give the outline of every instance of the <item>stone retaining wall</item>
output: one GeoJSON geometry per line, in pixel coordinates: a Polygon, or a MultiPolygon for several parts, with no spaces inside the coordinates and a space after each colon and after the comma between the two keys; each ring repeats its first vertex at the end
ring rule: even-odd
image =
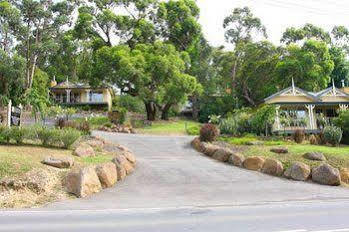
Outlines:
{"type": "Polygon", "coordinates": [[[255,171],[259,171],[263,173],[275,176],[282,177],[298,181],[305,181],[312,180],[313,182],[325,185],[337,186],[343,184],[341,183],[349,184],[349,169],[343,169],[339,170],[328,164],[324,161],[318,166],[312,169],[306,163],[296,162],[292,163],[289,168],[285,170],[283,165],[279,160],[257,156],[245,157],[241,154],[233,151],[225,147],[221,147],[212,143],[201,142],[199,138],[195,138],[191,143],[192,147],[196,150],[216,160],[223,162],[227,162],[235,166],[255,171]]]}

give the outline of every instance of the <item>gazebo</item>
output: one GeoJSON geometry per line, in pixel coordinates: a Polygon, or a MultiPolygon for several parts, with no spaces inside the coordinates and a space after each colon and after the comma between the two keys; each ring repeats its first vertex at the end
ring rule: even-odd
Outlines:
{"type": "Polygon", "coordinates": [[[306,91],[295,86],[292,78],[292,86],[282,90],[264,99],[264,103],[276,105],[276,118],[273,127],[273,132],[293,133],[296,129],[304,129],[306,133],[318,133],[323,126],[325,121],[330,122],[332,118],[337,116],[339,111],[348,109],[349,103],[349,88],[344,87],[341,89],[336,88],[333,82],[331,87],[315,93],[306,91]]]}

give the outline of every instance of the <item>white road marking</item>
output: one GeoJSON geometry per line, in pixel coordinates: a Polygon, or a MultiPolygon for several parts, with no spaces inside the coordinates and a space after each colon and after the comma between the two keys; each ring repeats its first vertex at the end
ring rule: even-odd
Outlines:
{"type": "Polygon", "coordinates": [[[346,229],[340,229],[324,230],[315,230],[317,231],[310,230],[312,231],[303,229],[294,230],[278,231],[279,232],[349,232],[349,228],[344,228],[346,229]]]}

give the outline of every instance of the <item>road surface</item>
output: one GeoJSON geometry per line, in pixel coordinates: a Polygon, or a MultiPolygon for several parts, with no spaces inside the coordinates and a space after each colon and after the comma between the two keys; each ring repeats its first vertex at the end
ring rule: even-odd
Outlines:
{"type": "Polygon", "coordinates": [[[99,132],[97,134],[109,140],[125,145],[134,151],[138,161],[136,171],[113,188],[107,189],[99,193],[87,198],[54,203],[42,208],[17,211],[0,211],[0,231],[119,231],[136,231],[144,232],[157,231],[162,232],[171,231],[175,232],[186,231],[300,231],[349,231],[349,190],[342,187],[331,187],[308,183],[292,181],[242,169],[218,162],[201,155],[192,149],[189,144],[191,137],[181,136],[174,137],[118,134],[99,132]]]}

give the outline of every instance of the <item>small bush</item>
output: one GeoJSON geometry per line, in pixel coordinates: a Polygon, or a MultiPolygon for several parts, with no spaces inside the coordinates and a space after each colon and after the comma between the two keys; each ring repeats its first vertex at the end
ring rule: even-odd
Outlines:
{"type": "Polygon", "coordinates": [[[200,140],[206,142],[211,142],[215,141],[219,134],[219,130],[218,129],[215,125],[211,124],[205,124],[201,127],[200,132],[200,140]]]}
{"type": "Polygon", "coordinates": [[[65,120],[62,118],[61,118],[57,120],[55,126],[60,129],[68,128],[72,128],[78,130],[79,130],[86,135],[88,135],[91,133],[90,128],[90,124],[86,120],[82,121],[79,121],[65,120]]]}
{"type": "Polygon", "coordinates": [[[226,134],[236,136],[238,135],[238,126],[237,122],[234,117],[228,117],[230,118],[223,119],[220,121],[219,128],[222,134],[226,134]]]}
{"type": "Polygon", "coordinates": [[[60,129],[52,129],[45,127],[41,127],[43,128],[38,129],[37,135],[38,133],[38,138],[41,142],[43,146],[50,146],[48,145],[54,146],[60,143],[60,129]]]}
{"type": "Polygon", "coordinates": [[[190,135],[199,135],[200,133],[200,127],[197,125],[193,125],[195,126],[191,126],[187,128],[187,134],[190,135]]]}
{"type": "Polygon", "coordinates": [[[103,126],[109,128],[110,128],[114,125],[110,122],[105,123],[103,126]]]}
{"type": "Polygon", "coordinates": [[[10,129],[6,127],[1,126],[0,129],[0,143],[9,144],[10,142],[11,137],[10,134],[10,129]]]}
{"type": "Polygon", "coordinates": [[[309,140],[310,144],[314,145],[318,145],[318,138],[316,136],[312,134],[311,136],[310,134],[309,140]]]}
{"type": "Polygon", "coordinates": [[[209,118],[209,123],[217,125],[220,123],[221,116],[219,115],[210,115],[209,118]]]}
{"type": "Polygon", "coordinates": [[[339,127],[331,126],[326,126],[323,131],[324,138],[326,142],[334,146],[337,145],[339,145],[342,138],[342,131],[339,127]]]}
{"type": "Polygon", "coordinates": [[[126,121],[127,111],[125,108],[118,108],[118,109],[108,113],[108,117],[111,122],[115,124],[119,124],[121,125],[126,121]]]}
{"type": "Polygon", "coordinates": [[[81,135],[81,132],[75,129],[71,128],[67,128],[60,131],[60,139],[63,144],[63,147],[68,149],[81,135]]]}
{"type": "Polygon", "coordinates": [[[26,130],[24,128],[16,127],[11,127],[9,130],[9,135],[10,139],[14,140],[16,144],[22,144],[26,134],[26,130]]]}
{"type": "Polygon", "coordinates": [[[294,134],[293,137],[295,142],[299,144],[300,144],[304,141],[305,137],[305,135],[304,130],[300,129],[297,129],[294,134]]]}

